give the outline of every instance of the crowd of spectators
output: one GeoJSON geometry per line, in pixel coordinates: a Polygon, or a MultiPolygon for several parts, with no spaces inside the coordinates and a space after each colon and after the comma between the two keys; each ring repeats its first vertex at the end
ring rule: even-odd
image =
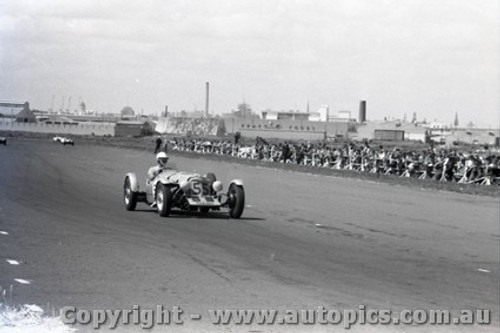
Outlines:
{"type": "Polygon", "coordinates": [[[218,120],[213,118],[182,118],[169,118],[168,120],[166,132],[168,133],[182,135],[193,135],[202,136],[215,135],[217,131],[218,124],[218,120]]]}
{"type": "Polygon", "coordinates": [[[174,150],[187,151],[206,154],[215,154],[280,163],[290,163],[315,167],[330,168],[340,170],[353,170],[357,171],[423,179],[429,178],[438,181],[450,181],[462,183],[472,183],[488,185],[493,184],[500,185],[500,154],[485,147],[479,150],[467,151],[430,146],[424,149],[386,148],[382,145],[372,146],[367,143],[346,143],[342,145],[302,143],[291,143],[286,141],[277,143],[269,143],[265,140],[258,137],[254,145],[242,145],[237,142],[226,140],[195,140],[183,137],[171,140],[169,146],[174,150]]]}

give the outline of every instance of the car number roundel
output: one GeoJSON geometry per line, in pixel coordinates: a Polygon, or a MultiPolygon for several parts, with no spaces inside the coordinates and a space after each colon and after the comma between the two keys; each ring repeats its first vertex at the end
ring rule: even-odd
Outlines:
{"type": "Polygon", "coordinates": [[[210,186],[208,183],[204,183],[196,181],[192,181],[191,184],[191,194],[195,196],[201,196],[199,195],[205,196],[210,194],[210,186]]]}

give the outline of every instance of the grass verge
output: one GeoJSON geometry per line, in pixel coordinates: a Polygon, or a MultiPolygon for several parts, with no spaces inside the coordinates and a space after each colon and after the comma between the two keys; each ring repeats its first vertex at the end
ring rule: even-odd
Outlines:
{"type": "MultiPolygon", "coordinates": [[[[244,159],[228,156],[205,154],[181,151],[170,150],[168,153],[174,156],[182,156],[188,158],[196,159],[201,158],[210,160],[223,161],[245,165],[265,167],[282,170],[349,178],[373,181],[395,185],[411,187],[422,189],[445,191],[494,197],[500,197],[500,186],[496,185],[487,186],[476,184],[459,184],[455,182],[440,182],[429,179],[422,180],[415,178],[403,178],[396,176],[370,173],[346,170],[336,170],[328,168],[314,167],[291,164],[287,164],[257,160],[244,159]]],[[[75,145],[83,144],[88,145],[106,146],[139,150],[145,150],[153,152],[154,148],[154,137],[127,138],[109,137],[87,137],[83,136],[75,138],[75,145]]],[[[18,139],[22,138],[27,140],[45,138],[48,140],[52,140],[53,135],[49,134],[33,133],[15,133],[11,139],[18,139]]],[[[7,132],[0,135],[8,136],[7,132]]]]}

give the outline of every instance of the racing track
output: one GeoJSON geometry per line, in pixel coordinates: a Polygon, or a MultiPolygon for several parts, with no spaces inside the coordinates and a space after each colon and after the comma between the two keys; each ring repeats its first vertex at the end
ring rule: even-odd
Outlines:
{"type": "MultiPolygon", "coordinates": [[[[13,302],[32,303],[57,308],[72,305],[85,309],[130,309],[134,303],[147,307],[180,305],[187,313],[206,314],[208,309],[314,309],[321,304],[329,309],[356,309],[360,303],[374,309],[461,309],[490,308],[493,312],[493,319],[498,327],[500,239],[498,199],[416,189],[349,179],[318,176],[173,156],[170,161],[182,170],[213,171],[226,183],[233,178],[242,178],[245,182],[247,207],[241,220],[230,220],[226,214],[213,214],[205,219],[193,214],[174,214],[169,218],[161,218],[146,206],[138,205],[142,211],[126,212],[122,203],[122,183],[125,172],[136,171],[141,179],[154,160],[151,152],[104,147],[70,146],[24,139],[12,139],[7,147],[0,149],[0,230],[9,234],[0,236],[0,286],[14,285],[13,302]],[[32,284],[25,286],[12,281],[16,278],[31,280],[32,284]],[[19,266],[8,265],[6,258],[24,262],[19,266]]],[[[213,327],[204,319],[175,327],[187,331],[249,331],[250,327],[213,327]]],[[[258,326],[254,331],[333,331],[336,326],[258,326]]],[[[408,331],[409,327],[357,326],[360,331],[408,331]]],[[[419,327],[411,331],[437,331],[437,327],[419,327]]],[[[490,331],[486,328],[462,327],[463,331],[490,331]]]]}

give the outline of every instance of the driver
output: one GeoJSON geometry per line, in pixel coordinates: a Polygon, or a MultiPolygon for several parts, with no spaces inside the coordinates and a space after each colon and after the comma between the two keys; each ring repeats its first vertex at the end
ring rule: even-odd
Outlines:
{"type": "Polygon", "coordinates": [[[166,169],[166,166],[169,158],[167,154],[165,152],[161,152],[156,155],[157,165],[152,167],[148,170],[148,178],[149,180],[153,180],[156,176],[164,170],[166,169]]]}

